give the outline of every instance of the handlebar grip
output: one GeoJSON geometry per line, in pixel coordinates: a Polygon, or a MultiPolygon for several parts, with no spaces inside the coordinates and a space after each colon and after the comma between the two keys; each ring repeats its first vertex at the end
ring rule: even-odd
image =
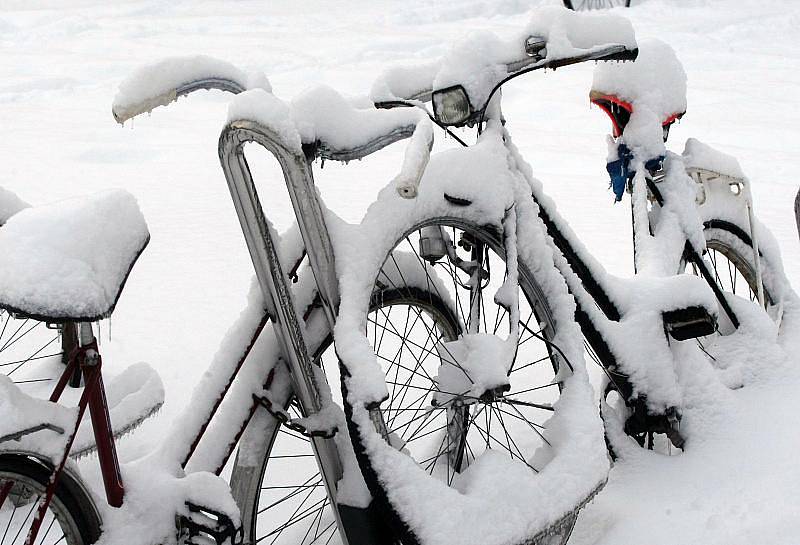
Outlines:
{"type": "Polygon", "coordinates": [[[400,196],[407,199],[416,198],[419,185],[429,161],[434,138],[432,125],[429,119],[423,118],[418,123],[412,135],[406,148],[403,164],[400,172],[393,181],[400,196]]]}

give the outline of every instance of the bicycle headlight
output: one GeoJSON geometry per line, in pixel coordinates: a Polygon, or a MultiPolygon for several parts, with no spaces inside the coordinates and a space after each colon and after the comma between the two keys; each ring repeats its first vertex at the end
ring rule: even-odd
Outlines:
{"type": "Polygon", "coordinates": [[[465,90],[462,86],[458,85],[438,90],[433,92],[432,99],[435,118],[444,125],[457,125],[465,123],[470,117],[472,113],[470,102],[465,90]]]}
{"type": "Polygon", "coordinates": [[[530,36],[526,39],[525,46],[525,53],[536,61],[543,59],[547,56],[547,50],[546,48],[547,42],[545,38],[538,36],[530,36]]]}

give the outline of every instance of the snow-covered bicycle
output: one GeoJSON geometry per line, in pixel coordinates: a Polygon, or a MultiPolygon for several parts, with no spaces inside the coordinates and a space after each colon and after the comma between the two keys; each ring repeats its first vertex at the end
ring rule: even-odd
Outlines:
{"type": "MultiPolygon", "coordinates": [[[[110,313],[131,266],[147,242],[147,229],[130,196],[118,193],[16,213],[0,233],[0,243],[24,256],[54,235],[42,222],[81,217],[76,229],[113,252],[95,268],[102,291],[80,278],[65,292],[65,279],[51,282],[44,294],[16,288],[1,297],[4,308],[47,321],[78,322],[78,344],[58,385],[62,391],[79,366],[86,378],[77,413],[28,396],[5,380],[13,429],[0,434],[6,536],[25,536],[31,520],[59,526],[67,543],[92,543],[98,536],[102,517],[106,543],[173,541],[176,514],[183,542],[310,543],[565,543],[580,509],[604,485],[608,468],[603,433],[583,358],[585,338],[605,370],[619,402],[603,411],[614,452],[624,456],[626,431],[643,446],[654,446],[657,435],[681,446],[682,368],[686,362],[712,373],[708,355],[734,341],[741,331],[767,331],[776,324],[757,304],[731,296],[712,260],[701,258],[706,247],[727,259],[775,318],[792,315],[794,297],[781,275],[779,257],[761,228],[756,249],[746,184],[722,156],[694,143],[689,149],[690,178],[683,159],[663,151],[663,136],[677,113],[671,94],[663,104],[638,91],[651,85],[652,66],[671,60],[661,47],[642,47],[636,64],[600,65],[592,99],[611,114],[619,132],[609,169],[617,189],[632,189],[638,276],[628,280],[612,278],[583,248],[514,147],[499,108],[501,84],[524,73],[592,60],[632,60],[638,48],[629,24],[618,18],[542,9],[520,34],[509,41],[469,38],[455,45],[448,56],[428,66],[389,72],[376,83],[371,96],[378,108],[351,103],[329,88],[316,88],[287,104],[274,96],[265,78],[246,75],[226,64],[202,58],[168,60],[137,73],[122,87],[113,111],[120,122],[202,88],[237,92],[220,139],[220,158],[257,274],[251,298],[164,446],[122,472],[116,465],[91,322],[110,313]],[[325,208],[314,186],[313,160],[357,160],[403,138],[410,138],[401,172],[370,207],[360,225],[347,225],[325,208]],[[264,215],[243,149],[249,142],[265,147],[280,163],[297,219],[296,226],[279,237],[264,215]],[[88,405],[101,452],[110,508],[100,507],[68,462],[69,444],[88,405]],[[441,126],[477,126],[476,144],[429,156],[433,130],[423,104],[433,102],[432,121],[441,126]],[[219,475],[235,452],[229,491],[219,475]],[[342,383],[341,410],[327,383],[342,383]],[[95,219],[104,214],[121,227],[112,231],[95,219]],[[674,273],[694,266],[704,279],[674,273]],[[19,235],[39,230],[40,238],[19,235]]],[[[93,265],[98,252],[84,244],[69,249],[93,265]]]]}

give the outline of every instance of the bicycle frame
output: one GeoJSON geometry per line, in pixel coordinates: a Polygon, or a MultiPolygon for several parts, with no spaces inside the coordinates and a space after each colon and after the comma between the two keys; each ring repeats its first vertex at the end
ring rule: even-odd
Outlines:
{"type": "MultiPolygon", "coordinates": [[[[121,507],[124,499],[124,489],[112,431],[102,374],[102,358],[98,350],[97,342],[90,323],[79,323],[78,328],[78,345],[69,356],[68,362],[49,399],[50,402],[58,402],[67,385],[79,370],[83,374],[85,386],[78,403],[74,427],[70,430],[60,430],[67,435],[62,457],[55,465],[50,483],[40,501],[28,532],[27,543],[34,543],[40,527],[55,492],[56,485],[69,457],[70,450],[86,410],[88,407],[92,423],[107,501],[112,507],[121,507]]],[[[0,507],[7,499],[13,483],[9,482],[0,491],[0,507]]],[[[30,433],[38,430],[25,430],[30,433]]],[[[48,427],[44,424],[40,429],[48,427]]]]}
{"type": "MultiPolygon", "coordinates": [[[[534,195],[534,199],[540,207],[540,216],[545,224],[548,233],[569,264],[591,297],[593,303],[598,306],[607,320],[617,322],[621,319],[621,312],[608,294],[609,290],[603,281],[602,276],[593,272],[597,265],[588,263],[577,249],[580,244],[572,231],[553,218],[558,217],[548,204],[534,195]]],[[[578,309],[576,313],[576,317],[587,339],[595,350],[601,355],[601,359],[611,367],[616,366],[616,360],[611,350],[602,339],[582,300],[577,300],[578,309]]],[[[684,249],[684,254],[689,261],[697,266],[706,281],[714,292],[715,296],[735,327],[740,325],[733,310],[699,254],[687,240],[684,249]]],[[[650,225],[637,227],[649,229],[650,225]]],[[[659,191],[657,199],[661,199],[659,191]]]]}
{"type": "MultiPolygon", "coordinates": [[[[634,398],[635,385],[631,383],[629,377],[619,369],[617,352],[614,341],[603,334],[603,322],[620,322],[623,313],[610,295],[610,290],[606,282],[606,275],[601,265],[590,256],[584,259],[585,250],[575,234],[558,214],[548,200],[534,193],[533,197],[539,206],[540,216],[553,243],[563,255],[572,271],[580,282],[580,287],[567,284],[576,301],[575,317],[589,346],[594,352],[609,381],[609,388],[616,389],[628,405],[656,418],[663,412],[671,424],[663,424],[670,434],[676,431],[670,415],[675,413],[680,418],[676,408],[666,407],[654,411],[646,407],[646,397],[634,398]]],[[[735,328],[739,328],[739,321],[729,302],[697,249],[685,238],[683,260],[694,265],[712,291],[720,307],[735,328]]],[[[660,180],[658,175],[645,178],[647,190],[659,206],[664,206],[664,199],[657,184],[660,180]]],[[[633,229],[634,233],[634,255],[636,251],[637,234],[651,236],[653,226],[648,222],[636,221],[634,213],[633,229]]],[[[669,343],[665,312],[665,332],[661,342],[669,343]]],[[[675,440],[683,444],[678,431],[675,440]]]]}
{"type": "MultiPolygon", "coordinates": [[[[219,155],[265,302],[265,316],[274,321],[283,357],[290,369],[294,391],[308,412],[321,409],[320,390],[315,381],[314,367],[305,342],[287,281],[286,268],[281,262],[276,250],[276,236],[263,211],[243,149],[246,143],[255,143],[269,151],[277,160],[281,167],[319,293],[318,302],[330,327],[334,324],[339,295],[333,253],[318,195],[315,189],[311,164],[317,150],[309,144],[303,147],[302,153],[283,145],[279,137],[267,128],[251,121],[232,121],[222,132],[219,145],[219,155]]],[[[586,285],[593,300],[603,311],[607,320],[620,321],[621,312],[609,296],[607,287],[592,274],[592,266],[580,257],[577,240],[572,232],[557,223],[555,212],[534,195],[548,232],[582,282],[586,285]]],[[[615,350],[603,337],[582,301],[578,301],[576,317],[589,343],[598,354],[606,370],[613,370],[616,365],[615,350]]],[[[316,438],[312,441],[330,498],[336,500],[336,482],[341,475],[341,467],[335,447],[327,440],[316,438]]],[[[686,257],[698,265],[717,296],[723,309],[735,320],[733,313],[700,257],[686,241],[686,257]]],[[[235,440],[228,443],[228,450],[220,459],[227,460],[235,444],[235,440]]],[[[250,418],[243,423],[235,439],[240,438],[250,418]]],[[[255,414],[259,404],[255,402],[248,416],[255,414]]],[[[201,429],[192,450],[203,433],[201,429]]],[[[341,513],[337,514],[342,529],[341,513]]],[[[649,225],[638,228],[650,229],[649,225]]]]}
{"type": "MultiPolygon", "coordinates": [[[[622,321],[623,313],[610,295],[613,291],[607,283],[607,276],[601,264],[588,253],[566,221],[559,216],[553,203],[538,189],[534,189],[532,197],[539,207],[539,215],[554,246],[565,258],[569,272],[561,270],[576,302],[575,317],[589,346],[594,352],[609,381],[609,388],[615,388],[629,406],[641,409],[648,419],[652,416],[677,446],[684,442],[675,426],[680,419],[678,408],[671,405],[648,407],[647,394],[633,395],[637,389],[626,374],[619,369],[619,349],[614,338],[604,334],[609,323],[622,321]],[[569,275],[574,275],[575,280],[570,280],[569,275]]],[[[663,313],[665,329],[663,339],[653,339],[654,342],[670,344],[669,335],[681,340],[711,333],[717,325],[708,311],[700,305],[663,313]],[[689,315],[692,325],[683,330],[682,335],[673,334],[671,319],[678,323],[689,315]]],[[[694,265],[712,291],[722,312],[726,314],[734,328],[739,328],[739,320],[714,277],[701,256],[700,251],[691,244],[688,233],[684,238],[682,259],[694,265]]],[[[633,183],[643,184],[642,190],[661,208],[665,205],[664,197],[657,184],[664,179],[663,171],[635,178],[633,183]]],[[[637,217],[634,209],[632,225],[634,234],[634,263],[637,259],[636,242],[642,236],[652,237],[653,228],[649,215],[637,217]]],[[[487,103],[482,120],[503,119],[499,101],[495,104],[487,103]]],[[[756,270],[758,298],[763,305],[760,271],[756,270]]],[[[747,202],[751,230],[753,223],[751,209],[747,202]]],[[[754,256],[758,268],[758,254],[754,256]]]]}

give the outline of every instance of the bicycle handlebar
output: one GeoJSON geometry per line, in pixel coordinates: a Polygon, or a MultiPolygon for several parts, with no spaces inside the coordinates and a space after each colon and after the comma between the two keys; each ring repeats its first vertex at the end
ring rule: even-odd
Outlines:
{"type": "Polygon", "coordinates": [[[230,63],[210,57],[209,56],[168,57],[158,62],[140,67],[121,83],[112,106],[112,112],[117,122],[121,123],[137,115],[150,111],[159,106],[165,106],[181,97],[198,90],[219,90],[236,94],[252,88],[263,88],[269,91],[271,87],[266,77],[258,73],[246,73],[230,63]]]}
{"type": "Polygon", "coordinates": [[[116,100],[112,107],[112,113],[117,123],[122,123],[138,115],[152,111],[156,107],[168,105],[181,97],[200,90],[218,90],[238,94],[245,91],[247,87],[237,80],[217,77],[205,77],[185,83],[161,93],[128,103],[116,100]]]}
{"type": "MultiPolygon", "coordinates": [[[[264,76],[249,75],[229,63],[207,57],[174,57],[140,68],[122,83],[112,105],[112,114],[117,122],[122,123],[136,116],[170,104],[179,98],[201,90],[218,90],[236,95],[251,89],[260,88],[271,92],[270,84],[264,76]]],[[[352,142],[349,147],[337,146],[321,137],[315,142],[304,142],[305,150],[320,158],[345,162],[363,158],[395,142],[412,137],[417,124],[408,120],[395,123],[390,123],[385,129],[361,141],[352,142]]]]}
{"type": "MultiPolygon", "coordinates": [[[[591,49],[582,54],[566,57],[549,59],[536,56],[531,56],[505,64],[508,75],[497,84],[501,85],[512,78],[531,71],[550,68],[555,69],[565,66],[593,60],[602,61],[634,61],[638,54],[638,48],[629,48],[621,44],[608,44],[591,49]]],[[[427,87],[419,86],[413,91],[404,93],[393,87],[389,81],[384,80],[373,88],[382,86],[386,89],[386,93],[392,95],[394,99],[380,100],[373,101],[377,108],[391,108],[401,106],[412,106],[414,101],[428,102],[432,100],[432,94],[438,90],[432,86],[433,75],[427,87]]],[[[421,68],[427,75],[436,74],[430,70],[440,64],[431,64],[421,68]]]]}

